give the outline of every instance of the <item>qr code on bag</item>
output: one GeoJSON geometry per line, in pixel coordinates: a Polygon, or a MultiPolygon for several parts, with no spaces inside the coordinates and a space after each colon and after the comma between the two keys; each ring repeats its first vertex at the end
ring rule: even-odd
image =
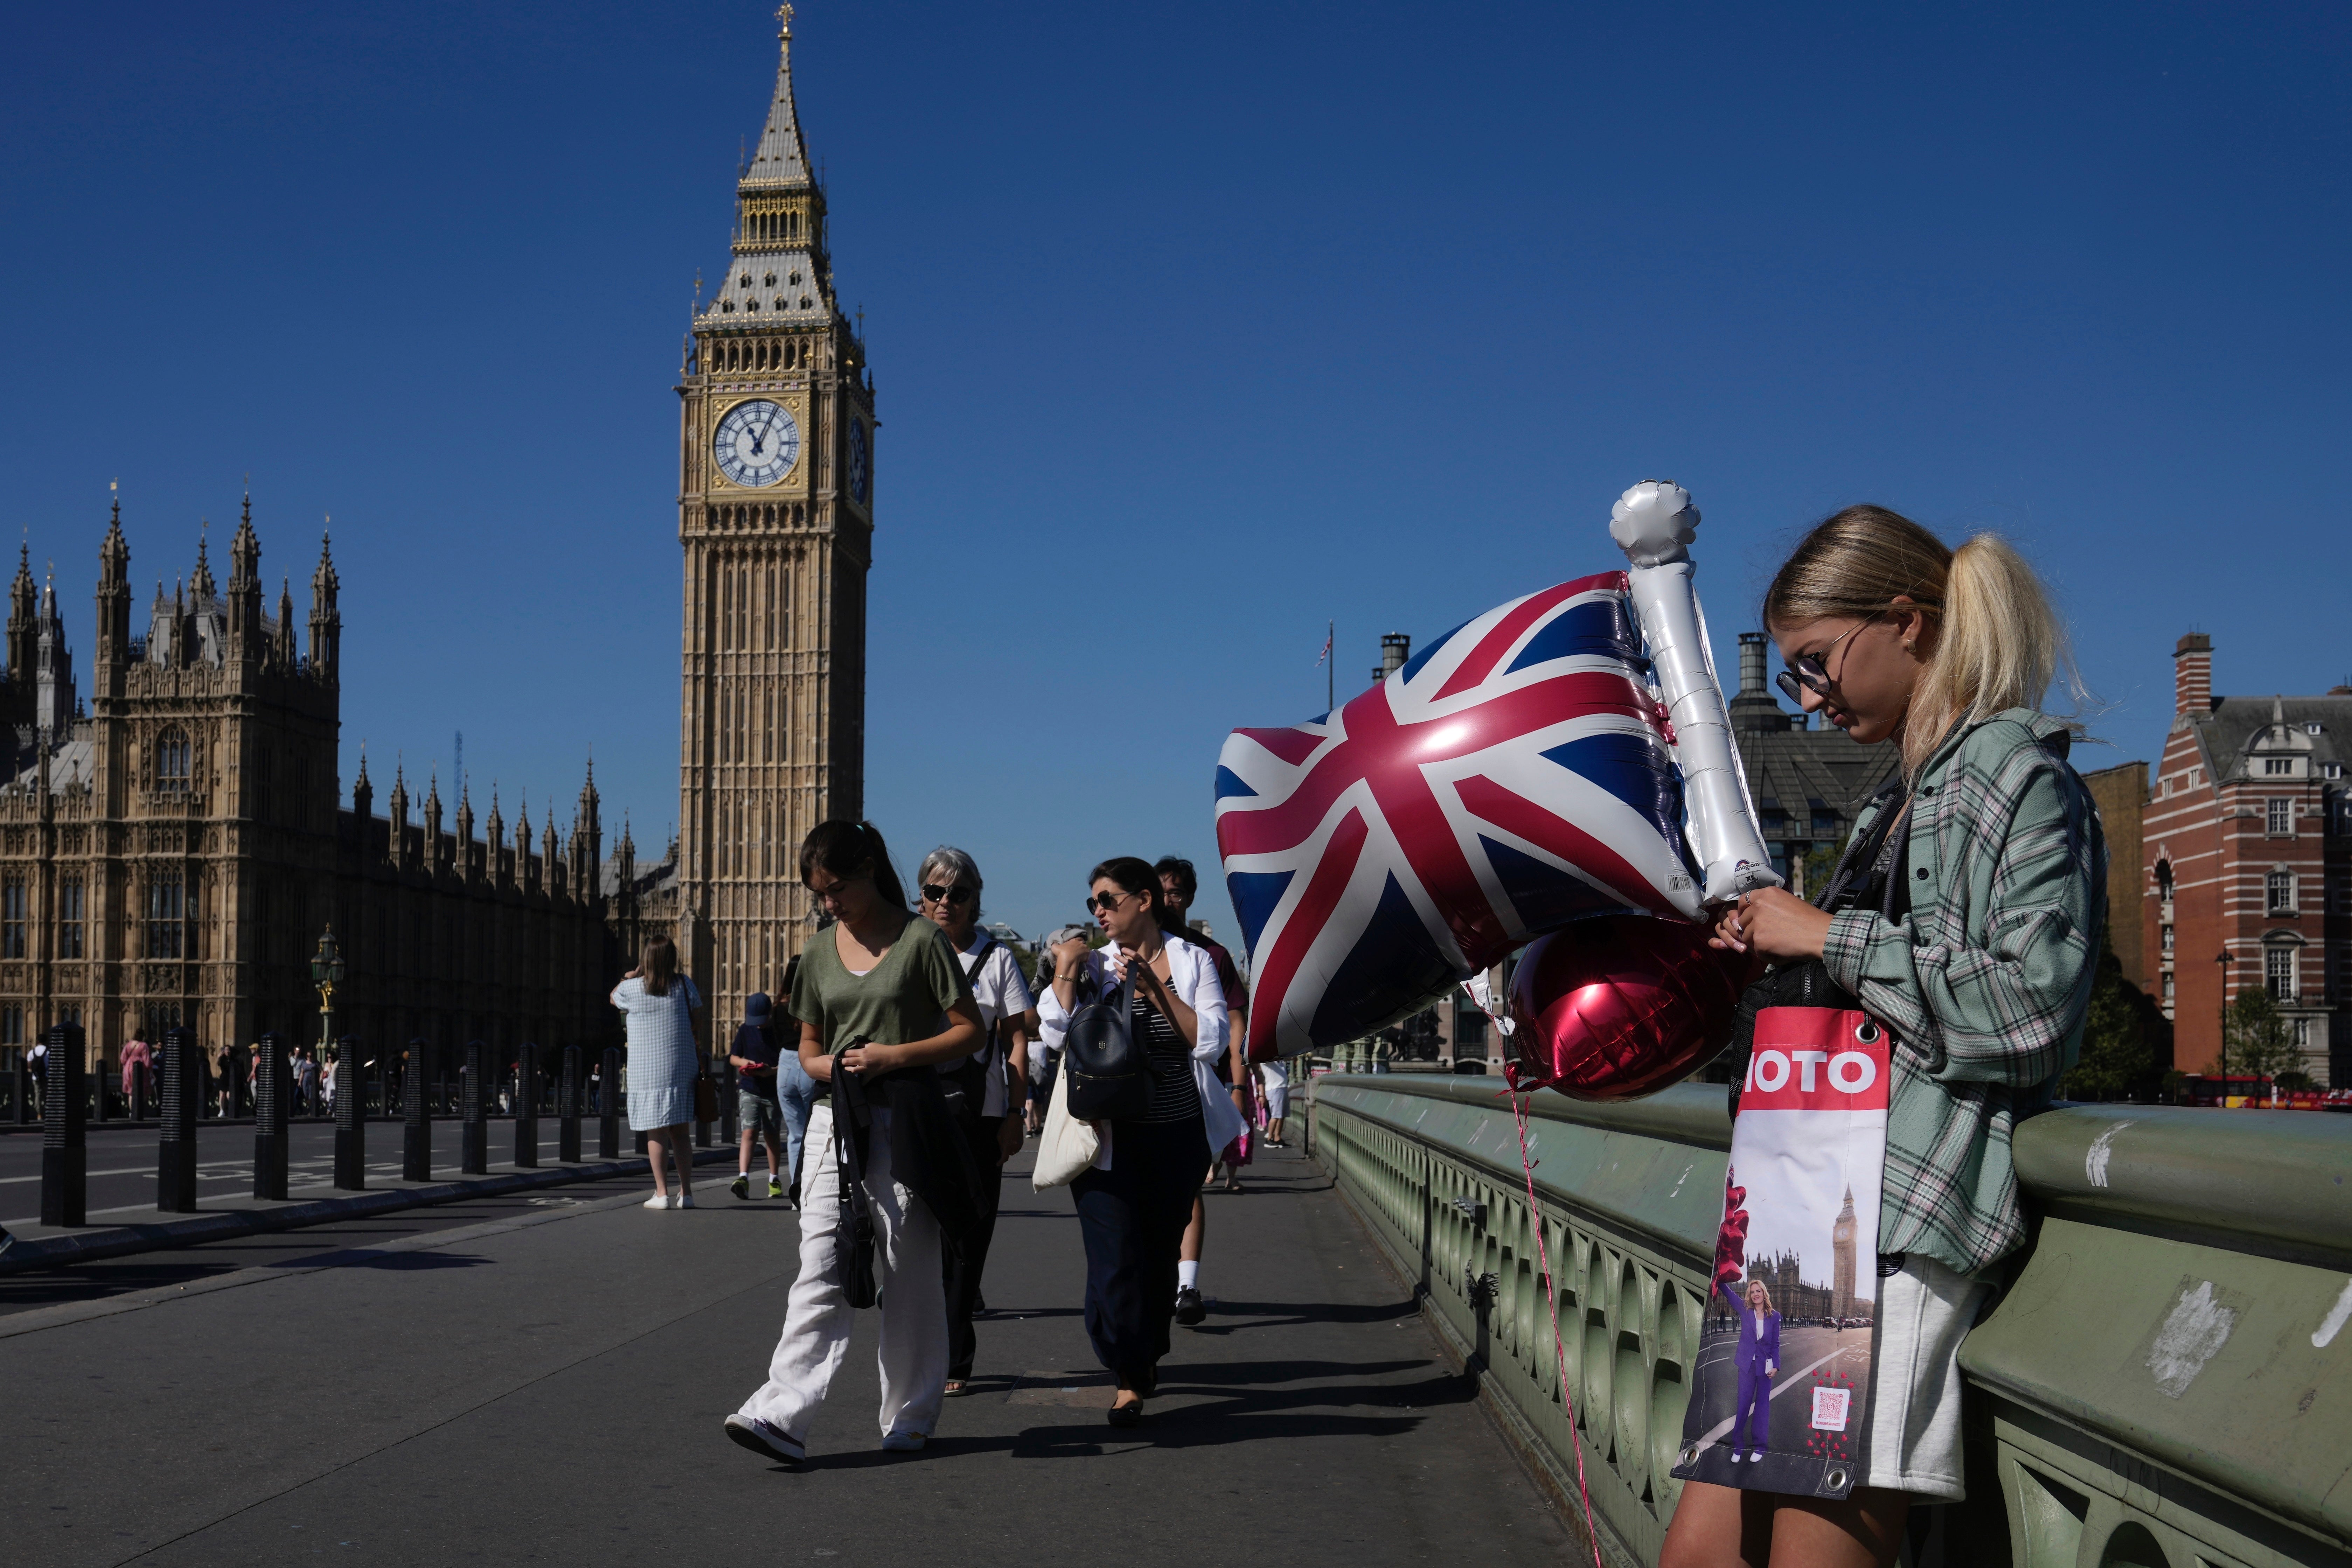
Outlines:
{"type": "Polygon", "coordinates": [[[1847,1427],[1852,1391],[1842,1387],[1818,1386],[1812,1390],[1812,1407],[1811,1426],[1813,1430],[1843,1432],[1847,1427]]]}

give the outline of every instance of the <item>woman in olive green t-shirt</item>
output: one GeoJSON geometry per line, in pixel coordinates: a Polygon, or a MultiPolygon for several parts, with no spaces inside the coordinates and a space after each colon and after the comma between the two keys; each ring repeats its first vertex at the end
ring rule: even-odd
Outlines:
{"type": "MultiPolygon", "coordinates": [[[[803,884],[835,917],[803,953],[790,1006],[801,1023],[800,1060],[813,1079],[829,1084],[836,1070],[873,1076],[968,1057],[983,1036],[961,965],[935,924],[910,915],[880,833],[865,822],[830,821],[812,831],[802,849],[803,884]]],[[[800,1265],[767,1383],[724,1423],[729,1437],[763,1458],[801,1462],[808,1429],[845,1352],[854,1315],[846,1301],[836,1240],[841,1176],[830,1104],[821,1099],[812,1111],[805,1144],[800,1265]]],[[[880,1312],[881,1428],[886,1450],[919,1451],[937,1424],[947,1378],[949,1352],[940,1226],[923,1203],[892,1178],[888,1109],[877,1104],[861,1183],[875,1223],[880,1312]]]]}

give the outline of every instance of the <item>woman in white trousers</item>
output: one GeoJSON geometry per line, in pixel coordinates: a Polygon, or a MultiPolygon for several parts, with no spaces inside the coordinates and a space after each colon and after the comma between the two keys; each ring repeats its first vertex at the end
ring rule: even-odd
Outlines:
{"type": "MultiPolygon", "coordinates": [[[[984,1039],[968,981],[950,944],[932,922],[911,916],[879,832],[864,822],[828,821],[811,832],[801,851],[803,885],[835,917],[802,955],[789,1009],[801,1023],[800,1061],[819,1085],[830,1085],[837,1069],[869,1084],[888,1073],[968,1057],[984,1039]]],[[[767,1382],[723,1423],[729,1438],[761,1456],[794,1465],[803,1460],[808,1432],[845,1355],[855,1316],[843,1288],[839,1243],[841,1160],[831,1104],[821,1100],[812,1113],[804,1144],[800,1265],[767,1382]]],[[[919,1451],[939,1419],[950,1364],[940,1226],[921,1198],[895,1178],[890,1152],[892,1111],[876,1096],[862,1183],[873,1220],[879,1298],[882,1447],[892,1451],[919,1451]]]]}

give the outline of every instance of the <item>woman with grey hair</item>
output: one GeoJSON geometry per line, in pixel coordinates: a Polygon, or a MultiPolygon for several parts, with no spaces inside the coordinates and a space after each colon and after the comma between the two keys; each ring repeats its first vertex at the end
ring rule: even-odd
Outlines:
{"type": "Polygon", "coordinates": [[[945,1261],[950,1361],[944,1393],[950,1397],[967,1393],[977,1352],[971,1317],[980,1309],[982,1279],[998,1208],[1002,1167],[1022,1146],[1024,1135],[1016,1085],[1025,1087],[1027,1042],[1036,1030],[1034,1003],[1013,951],[978,926],[982,878],[971,856],[958,847],[940,846],[924,858],[918,876],[920,912],[939,927],[957,953],[980,1012],[984,1039],[969,1058],[939,1064],[949,1103],[965,1130],[981,1180],[976,1194],[981,1217],[965,1246],[949,1247],[945,1261]]]}

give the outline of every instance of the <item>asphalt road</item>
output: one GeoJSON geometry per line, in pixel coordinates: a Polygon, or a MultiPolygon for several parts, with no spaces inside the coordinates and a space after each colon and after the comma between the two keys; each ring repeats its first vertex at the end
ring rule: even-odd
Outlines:
{"type": "MultiPolygon", "coordinates": [[[[108,1215],[152,1210],[156,1195],[157,1131],[150,1127],[91,1129],[87,1139],[88,1217],[93,1225],[106,1224],[108,1215]]],[[[250,1123],[198,1124],[199,1207],[208,1193],[251,1194],[253,1179],[253,1129],[250,1123]]],[[[40,1206],[41,1139],[37,1133],[0,1135],[0,1226],[19,1230],[37,1221],[40,1206]]],[[[289,1185],[290,1189],[331,1181],[334,1130],[331,1122],[295,1121],[290,1129],[289,1185]]],[[[366,1128],[367,1169],[372,1176],[392,1178],[399,1176],[405,1129],[399,1121],[371,1121],[366,1128]]],[[[459,1169],[461,1125],[453,1119],[434,1122],[435,1173],[437,1180],[455,1179],[459,1169]]],[[[488,1153],[493,1166],[510,1164],[514,1149],[512,1121],[489,1122],[488,1153]]],[[[541,1165],[556,1164],[558,1125],[551,1118],[540,1119],[538,1145],[541,1165]]],[[[598,1123],[587,1118],[582,1129],[583,1157],[596,1158],[598,1123]]],[[[621,1156],[635,1154],[635,1137],[623,1127],[621,1156]]]]}
{"type": "MultiPolygon", "coordinates": [[[[648,1214],[630,1192],[320,1257],[287,1254],[268,1264],[0,1316],[0,1510],[12,1564],[606,1563],[687,1555],[882,1568],[935,1560],[974,1568],[1139,1568],[1228,1560],[1554,1568],[1575,1550],[1425,1329],[1410,1295],[1318,1173],[1294,1153],[1269,1151],[1244,1195],[1212,1194],[1205,1286],[1215,1305],[1201,1330],[1181,1331],[1143,1426],[1115,1431],[1101,1419],[1110,1392],[1082,1331],[1083,1252],[1066,1192],[1033,1193],[1015,1173],[990,1264],[975,1394],[950,1402],[928,1451],[907,1457],[879,1451],[872,1312],[859,1313],[851,1349],[797,1474],[728,1444],[719,1423],[763,1377],[796,1262],[796,1219],[777,1203],[735,1203],[706,1175],[697,1211],[648,1214]]],[[[328,1238],[310,1231],[272,1240],[299,1251],[328,1238]]]]}

